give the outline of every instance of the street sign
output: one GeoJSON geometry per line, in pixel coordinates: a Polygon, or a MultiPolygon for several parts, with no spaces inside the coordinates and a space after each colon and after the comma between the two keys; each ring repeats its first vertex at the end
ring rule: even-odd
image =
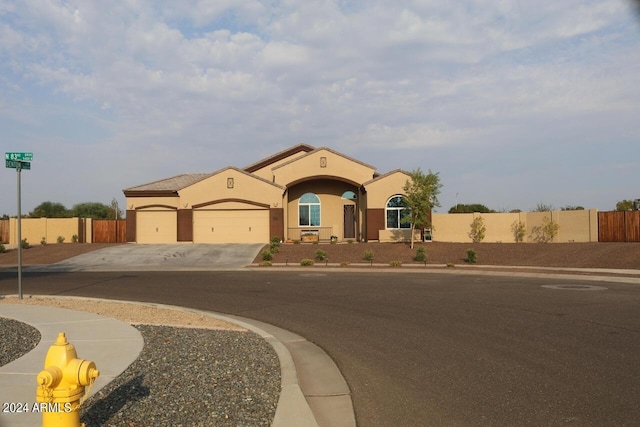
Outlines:
{"type": "Polygon", "coordinates": [[[5,160],[24,161],[29,162],[33,160],[33,153],[27,152],[6,152],[5,155],[5,160]]]}
{"type": "Polygon", "coordinates": [[[12,168],[17,169],[30,170],[31,168],[31,164],[30,162],[22,161],[6,160],[6,168],[12,168]]]}

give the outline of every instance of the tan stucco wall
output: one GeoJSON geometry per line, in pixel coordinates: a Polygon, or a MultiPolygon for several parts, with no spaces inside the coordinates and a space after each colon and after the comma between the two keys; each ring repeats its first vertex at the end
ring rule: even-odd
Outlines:
{"type": "Polygon", "coordinates": [[[127,197],[126,202],[128,210],[134,210],[142,207],[149,206],[154,206],[158,205],[165,206],[169,206],[178,209],[179,207],[180,200],[178,196],[172,197],[127,197]]]}
{"type": "Polygon", "coordinates": [[[301,150],[300,151],[287,157],[281,160],[272,163],[251,173],[269,181],[273,181],[273,174],[272,169],[278,166],[288,162],[307,153],[305,152],[307,151],[301,150]]]}
{"type": "Polygon", "coordinates": [[[403,188],[410,177],[405,172],[397,171],[366,184],[365,188],[367,193],[366,200],[367,204],[367,208],[386,208],[386,205],[390,198],[395,195],[404,194],[403,188]]]}
{"type": "MultiPolygon", "coordinates": [[[[44,237],[47,244],[56,244],[59,236],[64,237],[64,243],[72,243],[73,236],[79,234],[79,219],[77,218],[23,218],[21,221],[21,235],[22,239],[26,238],[28,243],[32,245],[39,245],[44,237]]],[[[10,244],[15,245],[18,243],[17,232],[17,218],[10,218],[10,244]]]]}
{"type": "Polygon", "coordinates": [[[191,208],[192,206],[217,200],[231,199],[248,200],[253,202],[267,205],[271,207],[276,207],[281,206],[282,200],[283,189],[272,184],[256,178],[233,168],[229,168],[221,171],[214,175],[180,191],[180,208],[191,208]],[[233,188],[228,188],[227,183],[229,178],[233,178],[233,188]]]}
{"type": "Polygon", "coordinates": [[[276,183],[287,187],[290,183],[306,180],[311,177],[334,177],[348,180],[356,183],[361,184],[372,179],[376,170],[361,163],[360,163],[344,157],[327,150],[318,150],[307,154],[292,162],[284,163],[273,169],[276,183]],[[326,158],[326,166],[322,168],[321,163],[321,157],[326,158]]]}

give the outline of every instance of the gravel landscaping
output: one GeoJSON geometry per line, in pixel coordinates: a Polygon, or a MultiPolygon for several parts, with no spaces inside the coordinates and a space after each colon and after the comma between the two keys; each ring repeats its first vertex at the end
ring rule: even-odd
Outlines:
{"type": "MultiPolygon", "coordinates": [[[[325,251],[329,264],[338,265],[369,264],[364,258],[365,251],[372,251],[374,263],[388,266],[391,261],[399,261],[404,265],[425,265],[414,260],[418,247],[425,247],[428,265],[465,264],[466,250],[473,249],[477,255],[477,265],[584,268],[640,269],[640,243],[552,243],[548,244],[538,243],[460,243],[432,242],[430,243],[417,243],[413,250],[408,243],[383,243],[293,244],[289,243],[281,244],[277,253],[273,254],[272,263],[294,265],[299,266],[302,259],[315,259],[317,250],[325,251]]],[[[261,252],[253,262],[259,264],[262,260],[261,252]]],[[[316,261],[316,265],[325,265],[324,261],[316,261]]],[[[270,249],[267,244],[263,250],[270,249]]]]}

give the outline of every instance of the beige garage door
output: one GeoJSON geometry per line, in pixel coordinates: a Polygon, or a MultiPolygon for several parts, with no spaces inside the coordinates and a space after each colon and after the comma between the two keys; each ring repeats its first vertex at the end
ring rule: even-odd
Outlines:
{"type": "Polygon", "coordinates": [[[194,211],[193,216],[194,229],[193,232],[195,243],[269,243],[269,214],[268,210],[203,210],[201,211],[194,211]]]}
{"type": "Polygon", "coordinates": [[[176,211],[138,211],[136,214],[136,241],[139,243],[177,243],[177,215],[176,211]]]}

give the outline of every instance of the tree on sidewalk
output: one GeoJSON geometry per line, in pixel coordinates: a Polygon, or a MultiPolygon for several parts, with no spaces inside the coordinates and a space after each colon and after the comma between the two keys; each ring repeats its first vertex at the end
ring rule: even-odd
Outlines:
{"type": "Polygon", "coordinates": [[[438,173],[433,173],[430,169],[428,174],[424,174],[420,168],[409,173],[410,177],[403,188],[405,195],[403,199],[406,208],[403,220],[411,223],[411,247],[413,250],[414,244],[414,236],[416,228],[431,228],[431,212],[434,207],[439,207],[440,205],[437,197],[442,186],[438,173]]]}

